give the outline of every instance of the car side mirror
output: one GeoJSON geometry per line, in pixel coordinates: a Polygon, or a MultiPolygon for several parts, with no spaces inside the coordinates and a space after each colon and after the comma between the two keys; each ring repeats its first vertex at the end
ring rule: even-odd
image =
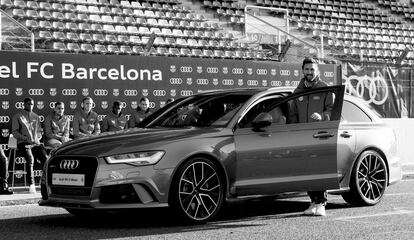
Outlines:
{"type": "Polygon", "coordinates": [[[256,116],[252,122],[253,130],[254,131],[263,131],[262,128],[266,127],[271,125],[273,121],[272,116],[268,113],[263,112],[256,116]]]}

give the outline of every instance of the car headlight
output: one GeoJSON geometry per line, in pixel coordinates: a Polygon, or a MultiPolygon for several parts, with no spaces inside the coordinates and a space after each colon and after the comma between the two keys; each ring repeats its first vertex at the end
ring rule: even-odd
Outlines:
{"type": "Polygon", "coordinates": [[[165,153],[164,151],[144,151],[146,152],[142,152],[128,153],[110,156],[105,157],[105,160],[110,164],[112,164],[125,163],[139,166],[144,165],[150,165],[155,164],[162,158],[165,153]]]}

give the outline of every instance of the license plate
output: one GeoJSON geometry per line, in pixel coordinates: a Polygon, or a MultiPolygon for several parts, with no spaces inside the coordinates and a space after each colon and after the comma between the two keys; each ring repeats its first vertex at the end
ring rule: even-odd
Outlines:
{"type": "Polygon", "coordinates": [[[85,175],[83,174],[65,174],[53,173],[52,178],[52,184],[54,185],[58,185],[77,186],[84,186],[85,184],[85,175]]]}

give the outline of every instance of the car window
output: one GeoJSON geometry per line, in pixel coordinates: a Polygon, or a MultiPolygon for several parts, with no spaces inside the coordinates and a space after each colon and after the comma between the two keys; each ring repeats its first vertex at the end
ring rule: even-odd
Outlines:
{"type": "Polygon", "coordinates": [[[370,122],[372,121],[370,117],[356,105],[348,101],[344,101],[342,111],[342,121],[351,122],[370,122]]]}
{"type": "Polygon", "coordinates": [[[281,96],[273,96],[266,98],[254,104],[243,117],[239,123],[240,128],[252,127],[252,122],[256,116],[263,112],[267,112],[268,113],[272,116],[273,122],[275,124],[285,124],[286,122],[286,113],[283,112],[281,106],[276,105],[276,104],[281,98],[281,96]]]}

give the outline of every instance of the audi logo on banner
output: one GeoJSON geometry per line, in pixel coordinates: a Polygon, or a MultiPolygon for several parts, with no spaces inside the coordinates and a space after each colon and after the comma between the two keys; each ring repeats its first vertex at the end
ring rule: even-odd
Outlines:
{"type": "Polygon", "coordinates": [[[267,69],[257,69],[256,73],[258,74],[256,75],[267,75],[267,69]]]}
{"type": "Polygon", "coordinates": [[[207,73],[211,74],[215,74],[219,72],[219,68],[217,67],[208,67],[207,69],[207,73]]]}
{"type": "Polygon", "coordinates": [[[127,103],[125,102],[121,102],[121,106],[122,108],[126,108],[127,107],[127,103]]]}
{"type": "Polygon", "coordinates": [[[5,88],[0,88],[0,95],[9,95],[9,89],[5,88]]]}
{"type": "Polygon", "coordinates": [[[17,96],[21,96],[23,93],[23,89],[21,88],[17,88],[16,87],[15,92],[17,96]]]}
{"type": "Polygon", "coordinates": [[[193,91],[189,90],[181,90],[180,95],[183,96],[189,96],[193,95],[193,91]]]}
{"type": "Polygon", "coordinates": [[[226,86],[233,85],[234,85],[234,80],[230,79],[223,79],[222,84],[226,86]]]}
{"type": "Polygon", "coordinates": [[[0,123],[8,123],[10,121],[10,117],[8,116],[0,116],[0,123]]]}
{"type": "Polygon", "coordinates": [[[65,170],[73,170],[77,168],[78,168],[79,164],[80,164],[79,160],[62,160],[59,166],[60,166],[60,169],[65,170]]]}
{"type": "Polygon", "coordinates": [[[257,80],[248,80],[247,83],[248,86],[258,86],[258,84],[259,84],[257,80]]]}
{"type": "Polygon", "coordinates": [[[0,144],[1,149],[6,150],[6,152],[9,148],[8,149],[8,144],[0,144]]]}
{"type": "Polygon", "coordinates": [[[288,70],[280,70],[280,75],[283,76],[290,76],[290,71],[288,70]]]}
{"type": "Polygon", "coordinates": [[[166,91],[164,90],[153,90],[153,96],[166,96],[166,91]]]}
{"type": "Polygon", "coordinates": [[[155,108],[156,106],[155,102],[149,102],[149,108],[155,108]]]}
{"type": "Polygon", "coordinates": [[[174,85],[182,84],[182,79],[180,78],[170,78],[170,84],[176,84],[174,85]]]}
{"type": "Polygon", "coordinates": [[[136,96],[138,95],[138,91],[134,89],[128,89],[124,90],[124,95],[127,96],[136,96]]]}
{"type": "Polygon", "coordinates": [[[244,72],[245,71],[241,68],[233,68],[232,71],[233,74],[243,74],[244,72]]]}
{"type": "Polygon", "coordinates": [[[45,119],[43,115],[39,115],[39,118],[40,122],[44,122],[44,118],[45,119]]]}
{"type": "Polygon", "coordinates": [[[291,86],[295,86],[294,87],[298,86],[300,81],[292,81],[291,84],[291,86]]]}
{"type": "Polygon", "coordinates": [[[2,101],[2,109],[6,110],[7,109],[8,109],[10,105],[9,106],[9,101],[2,101]]]}
{"type": "Polygon", "coordinates": [[[41,177],[42,175],[42,170],[34,170],[33,176],[36,177],[41,177]]]}
{"type": "Polygon", "coordinates": [[[271,81],[271,86],[275,87],[279,87],[282,86],[282,82],[280,81],[271,81]]]}
{"type": "Polygon", "coordinates": [[[49,106],[52,110],[55,106],[56,102],[50,102],[49,105],[49,106]]]}
{"type": "Polygon", "coordinates": [[[208,85],[209,84],[209,80],[207,79],[197,79],[197,84],[200,85],[208,85]]]}
{"type": "Polygon", "coordinates": [[[324,75],[324,77],[334,77],[334,73],[332,72],[325,72],[324,75]]]}
{"type": "Polygon", "coordinates": [[[14,158],[16,159],[14,160],[16,164],[25,164],[26,163],[25,158],[21,157],[16,157],[18,158],[14,158]]]}
{"type": "Polygon", "coordinates": [[[180,69],[181,72],[184,73],[191,73],[193,70],[191,66],[182,66],[180,69]]]}
{"type": "Polygon", "coordinates": [[[29,89],[29,95],[34,96],[40,96],[44,95],[44,90],[42,89],[29,89]]]}
{"type": "Polygon", "coordinates": [[[107,115],[98,115],[98,121],[102,121],[106,116],[107,115]]]}
{"type": "Polygon", "coordinates": [[[63,95],[66,96],[73,96],[77,95],[77,90],[75,89],[63,89],[62,92],[63,95]]]}
{"type": "Polygon", "coordinates": [[[23,109],[24,107],[24,102],[16,102],[15,105],[16,109],[23,109]]]}
{"type": "Polygon", "coordinates": [[[108,94],[108,90],[104,89],[95,89],[94,91],[94,95],[97,96],[107,96],[108,94]]]}

